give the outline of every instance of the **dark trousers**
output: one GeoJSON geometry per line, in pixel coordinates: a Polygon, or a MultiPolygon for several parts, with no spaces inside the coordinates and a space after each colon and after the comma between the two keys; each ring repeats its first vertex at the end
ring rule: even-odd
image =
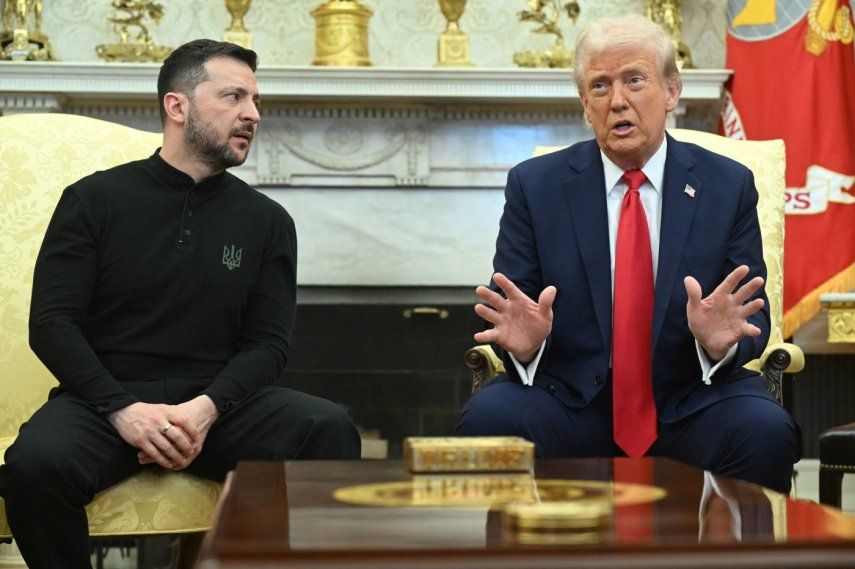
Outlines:
{"type": "MultiPolygon", "coordinates": [[[[651,456],[665,456],[719,474],[751,482],[785,493],[790,491],[793,466],[801,457],[801,434],[791,415],[773,400],[754,396],[741,396],[722,400],[701,411],[674,423],[658,423],[658,438],[647,454],[651,456]]],[[[458,434],[466,436],[507,435],[521,436],[535,443],[536,455],[542,457],[601,457],[626,456],[613,440],[611,389],[607,386],[588,406],[580,408],[566,408],[558,399],[540,387],[526,387],[503,376],[472,396],[465,405],[457,428],[458,434]]]]}
{"type": "MultiPolygon", "coordinates": [[[[110,424],[82,399],[66,392],[49,399],[21,428],[18,438],[5,454],[5,465],[0,468],[0,491],[4,497],[8,521],[24,558],[31,569],[52,568],[91,568],[86,506],[97,493],[139,472],[137,449],[127,444],[110,424]]],[[[360,457],[360,438],[344,408],[325,400],[282,387],[266,387],[254,392],[222,415],[211,427],[200,453],[186,470],[209,479],[221,480],[240,460],[356,459],[360,457]]],[[[205,386],[200,383],[177,381],[129,383],[129,389],[145,402],[178,403],[190,399],[205,386]]]]}

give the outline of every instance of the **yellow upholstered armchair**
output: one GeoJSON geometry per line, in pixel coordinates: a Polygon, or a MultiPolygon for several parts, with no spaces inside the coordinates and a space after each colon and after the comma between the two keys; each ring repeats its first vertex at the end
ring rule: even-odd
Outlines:
{"type": "MultiPolygon", "coordinates": [[[[50,218],[64,187],[95,171],[149,156],[160,144],[160,135],[86,117],[55,114],[0,116],[0,460],[17,435],[19,427],[46,401],[48,392],[57,382],[31,351],[28,344],[28,319],[34,263],[50,218]]],[[[221,485],[188,474],[151,468],[99,494],[87,508],[90,536],[126,536],[203,532],[208,529],[221,485]]],[[[11,537],[3,501],[0,497],[0,538],[11,537]]]]}
{"type": "MultiPolygon", "coordinates": [[[[802,350],[795,345],[783,342],[782,331],[785,168],[786,164],[784,143],[780,140],[756,141],[735,140],[709,133],[680,129],[669,129],[669,133],[678,140],[695,144],[740,162],[752,170],[759,195],[758,211],[764,248],[764,258],[767,268],[766,292],[768,297],[771,320],[770,338],[766,349],[759,359],[749,363],[746,367],[762,372],[768,390],[781,402],[782,396],[782,374],[799,372],[804,366],[804,356],[802,350]]],[[[477,346],[467,351],[464,360],[473,373],[473,393],[498,374],[505,371],[502,362],[489,346],[477,346]]],[[[537,147],[534,155],[540,155],[559,150],[563,147],[537,147]]]]}

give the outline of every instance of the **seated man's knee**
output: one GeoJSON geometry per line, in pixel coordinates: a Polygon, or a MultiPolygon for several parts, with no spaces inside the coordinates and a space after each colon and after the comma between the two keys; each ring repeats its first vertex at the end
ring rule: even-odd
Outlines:
{"type": "Polygon", "coordinates": [[[511,435],[518,434],[519,427],[518,423],[521,415],[519,408],[516,412],[512,409],[513,399],[507,392],[508,388],[501,383],[489,385],[471,396],[464,406],[457,427],[457,433],[462,436],[476,436],[511,435]]]}
{"type": "Polygon", "coordinates": [[[797,426],[791,416],[779,405],[770,401],[756,399],[738,410],[738,420],[728,421],[730,428],[724,433],[727,446],[724,451],[718,470],[722,473],[763,485],[783,493],[788,493],[794,464],[801,456],[801,436],[797,426]]]}
{"type": "Polygon", "coordinates": [[[311,432],[310,436],[315,442],[314,446],[316,450],[311,458],[348,459],[360,459],[361,444],[359,434],[349,414],[341,405],[321,399],[322,403],[317,404],[311,415],[311,432]]]}
{"type": "Polygon", "coordinates": [[[338,404],[332,402],[328,402],[322,409],[316,412],[313,419],[317,429],[339,435],[350,433],[355,428],[352,420],[345,408],[338,404]]]}
{"type": "Polygon", "coordinates": [[[745,450],[757,454],[758,459],[777,459],[791,464],[799,459],[800,445],[798,428],[789,413],[780,406],[770,401],[760,400],[759,404],[753,405],[751,413],[745,413],[743,420],[738,422],[738,431],[733,438],[744,443],[745,450]]]}
{"type": "MultiPolygon", "coordinates": [[[[16,496],[30,500],[40,496],[44,496],[53,491],[65,491],[69,488],[79,494],[79,489],[72,484],[74,469],[73,460],[64,449],[50,445],[43,441],[18,439],[7,451],[4,469],[4,476],[8,501],[16,496]]],[[[81,504],[90,501],[81,493],[78,497],[81,504]]]]}

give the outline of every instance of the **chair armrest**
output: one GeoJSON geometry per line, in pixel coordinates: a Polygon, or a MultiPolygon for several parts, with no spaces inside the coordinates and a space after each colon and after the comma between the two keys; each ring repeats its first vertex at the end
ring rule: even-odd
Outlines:
{"type": "Polygon", "coordinates": [[[760,359],[760,369],[765,371],[768,365],[778,369],[783,373],[796,373],[802,371],[804,367],[804,354],[801,348],[794,344],[782,342],[773,345],[769,345],[760,359]]]}
{"type": "MultiPolygon", "coordinates": [[[[784,373],[796,373],[804,369],[804,354],[800,347],[793,344],[783,342],[767,346],[764,353],[756,362],[762,375],[767,389],[779,402],[783,402],[782,379],[784,373]]],[[[753,367],[750,363],[747,367],[753,367]]]]}
{"type": "Polygon", "coordinates": [[[505,370],[503,363],[496,355],[490,345],[479,345],[468,350],[465,355],[465,363],[472,371],[473,382],[471,391],[473,394],[479,390],[487,383],[505,370]]]}

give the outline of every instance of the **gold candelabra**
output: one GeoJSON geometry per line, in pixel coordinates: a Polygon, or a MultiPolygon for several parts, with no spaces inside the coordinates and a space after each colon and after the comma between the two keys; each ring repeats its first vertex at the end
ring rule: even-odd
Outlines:
{"type": "MultiPolygon", "coordinates": [[[[521,67],[572,67],[574,60],[574,49],[565,47],[563,34],[558,25],[562,10],[558,0],[526,0],[528,10],[523,10],[518,13],[518,20],[522,22],[533,22],[540,25],[532,31],[536,34],[555,35],[555,40],[551,49],[519,52],[514,54],[514,62],[521,67]],[[548,7],[549,13],[545,12],[548,7]]],[[[563,4],[564,11],[574,24],[579,15],[580,9],[578,3],[573,1],[563,4]]]]}
{"type": "Polygon", "coordinates": [[[647,4],[646,15],[648,19],[661,25],[670,38],[674,46],[677,65],[679,69],[688,69],[693,67],[692,60],[689,48],[682,41],[682,0],[648,0],[647,4]]]}
{"type": "Polygon", "coordinates": [[[252,49],[252,39],[251,34],[244,24],[244,18],[250,7],[252,0],[225,0],[226,7],[231,16],[231,23],[224,36],[224,41],[237,44],[248,49],[252,49]]]}
{"type": "Polygon", "coordinates": [[[155,44],[149,33],[148,27],[142,22],[146,19],[150,19],[157,24],[163,16],[163,6],[152,0],[113,0],[111,4],[113,11],[108,19],[113,25],[113,29],[120,39],[119,43],[104,44],[96,46],[96,52],[100,58],[110,62],[161,62],[173,51],[171,47],[155,44]]]}
{"type": "Polygon", "coordinates": [[[25,60],[44,61],[57,59],[53,53],[48,37],[41,31],[42,13],[42,0],[4,0],[2,11],[2,18],[3,30],[0,34],[0,60],[25,60]]]}
{"type": "Polygon", "coordinates": [[[316,19],[316,56],[311,65],[321,66],[372,66],[368,52],[368,21],[374,13],[358,0],[329,0],[315,8],[310,14],[316,19]]]}
{"type": "Polygon", "coordinates": [[[438,0],[442,12],[447,21],[446,29],[440,35],[438,42],[438,59],[436,65],[440,67],[469,67],[474,66],[470,60],[468,39],[466,35],[459,27],[459,21],[464,11],[467,0],[438,0]]]}

